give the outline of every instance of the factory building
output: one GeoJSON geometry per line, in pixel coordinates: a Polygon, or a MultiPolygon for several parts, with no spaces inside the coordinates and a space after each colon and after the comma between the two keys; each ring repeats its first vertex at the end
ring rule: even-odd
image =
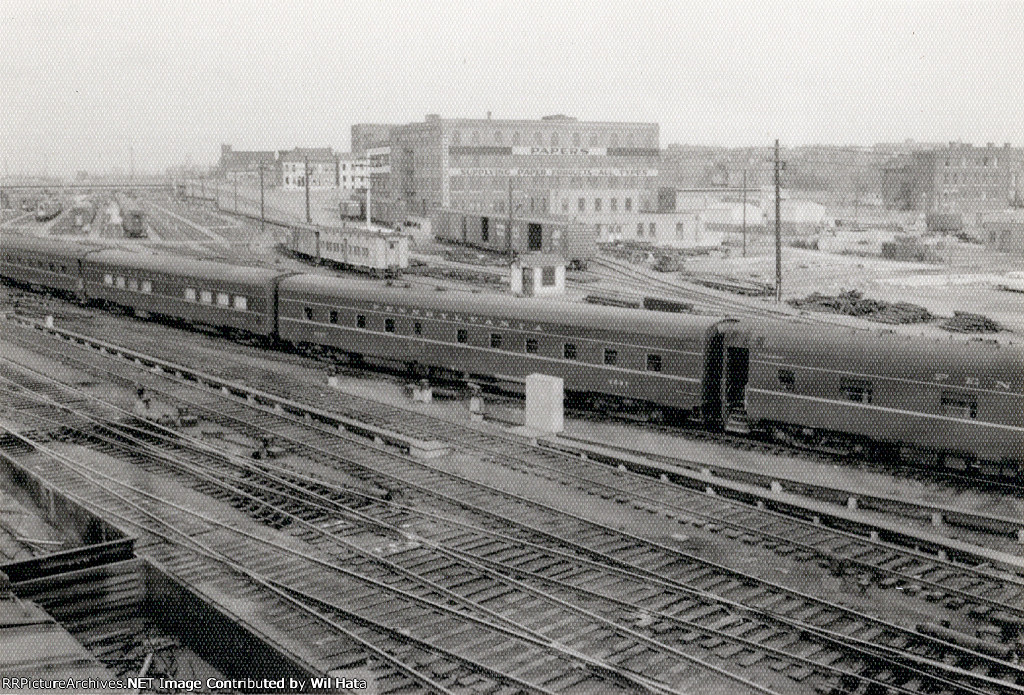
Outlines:
{"type": "Polygon", "coordinates": [[[387,153],[377,153],[388,160],[386,173],[370,163],[373,218],[394,225],[410,215],[428,216],[433,210],[447,208],[480,213],[506,213],[510,207],[523,214],[575,216],[568,206],[578,211],[579,199],[587,200],[590,213],[611,209],[611,199],[637,210],[653,208],[659,155],[659,126],[651,123],[583,122],[568,116],[550,116],[539,120],[449,119],[429,114],[424,121],[391,128],[387,153]]]}
{"type": "Polygon", "coordinates": [[[221,178],[245,184],[258,183],[260,166],[264,166],[264,177],[266,185],[271,185],[280,180],[280,170],[277,155],[274,151],[236,151],[230,144],[222,144],[218,166],[221,178]]]}
{"type": "Polygon", "coordinates": [[[1024,149],[1010,147],[1009,142],[1000,148],[991,143],[982,148],[967,144],[951,142],[947,147],[913,152],[893,160],[883,168],[882,192],[884,205],[889,209],[968,213],[1004,209],[1020,194],[1021,179],[1024,174],[1024,149]]]}
{"type": "Polygon", "coordinates": [[[386,146],[389,142],[391,130],[397,126],[393,124],[362,123],[352,125],[350,130],[351,134],[351,152],[354,157],[363,158],[370,149],[386,146]]]}

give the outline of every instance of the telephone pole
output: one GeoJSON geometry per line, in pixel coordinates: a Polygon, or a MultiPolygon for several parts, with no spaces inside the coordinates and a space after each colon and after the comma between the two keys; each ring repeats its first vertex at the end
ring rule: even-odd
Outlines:
{"type": "Polygon", "coordinates": [[[774,172],[775,194],[775,248],[776,270],[776,302],[781,304],[782,294],[782,271],[781,248],[781,226],[780,171],[779,146],[779,140],[776,138],[774,149],[774,172]]]}
{"type": "Polygon", "coordinates": [[[234,179],[234,210],[236,214],[238,211],[238,171],[235,171],[233,179],[234,179]]]}
{"type": "Polygon", "coordinates": [[[508,183],[508,217],[506,233],[506,254],[510,263],[512,259],[512,237],[513,215],[513,180],[510,172],[508,183]]]}
{"type": "Polygon", "coordinates": [[[746,255],[747,237],[746,220],[747,192],[747,172],[745,168],[743,172],[743,183],[742,206],[742,256],[745,257],[746,255]]]}
{"type": "Polygon", "coordinates": [[[265,219],[264,196],[264,177],[265,163],[262,159],[259,163],[260,189],[260,225],[261,235],[265,235],[265,219]]]}
{"type": "Polygon", "coordinates": [[[304,170],[305,174],[304,178],[305,186],[305,196],[306,218],[307,224],[312,224],[310,208],[310,177],[311,173],[308,156],[304,161],[304,170]]]}

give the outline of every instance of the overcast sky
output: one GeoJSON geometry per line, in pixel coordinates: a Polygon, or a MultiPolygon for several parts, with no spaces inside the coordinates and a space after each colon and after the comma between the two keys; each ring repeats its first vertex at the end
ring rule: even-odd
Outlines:
{"type": "Polygon", "coordinates": [[[128,166],[130,145],[139,171],[190,161],[199,164],[215,162],[221,141],[242,149],[286,149],[297,145],[348,148],[352,122],[417,122],[426,112],[456,117],[534,118],[559,112],[590,120],[654,121],[661,125],[661,144],[767,145],[778,136],[784,145],[816,143],[860,144],[907,139],[1024,144],[1024,2],[744,2],[493,0],[380,2],[369,0],[231,2],[212,0],[173,2],[3,0],[0,4],[0,156],[8,173],[63,173],[128,166]]]}

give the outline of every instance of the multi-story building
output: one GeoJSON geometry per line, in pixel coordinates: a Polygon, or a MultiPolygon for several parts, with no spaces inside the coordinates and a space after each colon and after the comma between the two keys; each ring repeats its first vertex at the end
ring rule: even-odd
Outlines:
{"type": "Polygon", "coordinates": [[[883,168],[882,194],[885,206],[890,209],[969,213],[1007,208],[1019,193],[1024,168],[1024,149],[1011,147],[1009,143],[1000,148],[991,143],[982,148],[967,144],[951,142],[947,147],[923,151],[915,151],[893,160],[883,168]]]}
{"type": "Polygon", "coordinates": [[[357,156],[353,153],[343,153],[337,155],[338,164],[337,181],[337,187],[344,190],[364,190],[367,185],[367,160],[361,156],[357,156]]]}
{"type": "Polygon", "coordinates": [[[235,151],[229,144],[222,144],[220,159],[218,165],[221,177],[228,180],[236,180],[242,183],[258,183],[260,167],[264,167],[264,180],[266,185],[271,185],[280,180],[280,170],[277,154],[273,151],[235,151]]]}
{"type": "Polygon", "coordinates": [[[367,150],[384,146],[389,143],[391,130],[397,126],[393,124],[364,123],[351,125],[351,151],[354,157],[365,157],[367,150]]]}
{"type": "Polygon", "coordinates": [[[373,217],[392,224],[410,215],[429,215],[433,210],[447,208],[472,212],[506,213],[509,207],[524,214],[579,216],[579,200],[583,198],[587,213],[610,211],[614,198],[616,207],[628,205],[636,211],[654,208],[659,150],[659,125],[647,123],[582,122],[568,116],[552,116],[537,120],[447,119],[429,114],[424,121],[391,128],[388,152],[375,155],[378,160],[387,156],[387,166],[370,164],[373,217]]]}
{"type": "Polygon", "coordinates": [[[308,166],[309,184],[310,188],[339,188],[340,170],[340,163],[339,158],[330,147],[316,148],[295,148],[289,151],[280,151],[279,156],[281,175],[281,183],[284,188],[288,189],[305,187],[308,166]]]}

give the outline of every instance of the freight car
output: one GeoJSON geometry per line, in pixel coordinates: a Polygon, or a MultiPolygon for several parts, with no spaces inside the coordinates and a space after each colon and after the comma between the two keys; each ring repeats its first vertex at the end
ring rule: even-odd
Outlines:
{"type": "Polygon", "coordinates": [[[51,197],[47,197],[38,201],[35,211],[35,220],[42,222],[52,220],[62,212],[63,206],[59,199],[51,197]]]}
{"type": "Polygon", "coordinates": [[[140,238],[146,236],[146,231],[145,214],[138,202],[127,195],[123,193],[117,193],[115,197],[119,215],[121,219],[121,224],[125,237],[130,238],[140,238]]]}
{"type": "Polygon", "coordinates": [[[377,277],[396,277],[409,266],[409,239],[406,235],[386,230],[371,230],[351,225],[340,227],[323,227],[301,226],[293,228],[289,246],[290,251],[319,263],[328,262],[341,267],[368,272],[377,277]]]}
{"type": "Polygon", "coordinates": [[[446,209],[435,212],[432,224],[436,237],[501,253],[514,253],[518,255],[535,252],[560,254],[571,268],[585,269],[588,263],[597,253],[596,232],[592,226],[563,218],[514,215],[509,233],[509,216],[499,214],[492,216],[446,209]]]}

